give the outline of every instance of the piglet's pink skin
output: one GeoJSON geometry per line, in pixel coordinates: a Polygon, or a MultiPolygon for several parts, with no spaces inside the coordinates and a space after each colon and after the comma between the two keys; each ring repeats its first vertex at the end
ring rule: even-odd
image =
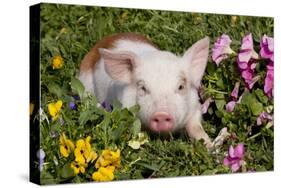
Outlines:
{"type": "Polygon", "coordinates": [[[197,91],[206,67],[209,50],[209,41],[208,37],[201,39],[194,44],[181,56],[177,56],[170,52],[159,50],[156,45],[142,35],[131,33],[123,33],[106,37],[97,43],[84,58],[81,63],[79,77],[88,92],[94,94],[99,102],[106,101],[110,103],[117,99],[122,103],[123,107],[129,107],[136,104],[140,105],[140,111],[138,115],[144,125],[152,131],[161,133],[179,131],[177,130],[185,129],[190,137],[197,140],[203,139],[208,148],[213,147],[209,137],[205,132],[201,124],[201,118],[202,114],[197,91]]]}

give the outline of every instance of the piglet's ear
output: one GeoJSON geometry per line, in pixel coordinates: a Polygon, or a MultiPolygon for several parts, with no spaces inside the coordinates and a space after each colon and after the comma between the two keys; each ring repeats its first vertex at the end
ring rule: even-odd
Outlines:
{"type": "Polygon", "coordinates": [[[209,38],[207,37],[204,38],[198,41],[189,48],[185,53],[183,59],[189,63],[189,67],[193,84],[198,88],[200,86],[201,80],[205,71],[205,70],[207,63],[209,51],[209,38]]]}
{"type": "Polygon", "coordinates": [[[132,74],[136,64],[136,56],[134,53],[127,51],[121,51],[115,52],[117,51],[111,51],[100,47],[99,52],[104,61],[105,69],[105,70],[112,79],[120,81],[126,83],[130,83],[132,79],[132,74]]]}

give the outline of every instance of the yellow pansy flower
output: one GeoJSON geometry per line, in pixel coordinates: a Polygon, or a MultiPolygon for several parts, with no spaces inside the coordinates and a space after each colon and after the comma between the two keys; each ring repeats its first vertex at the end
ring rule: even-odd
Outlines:
{"type": "Polygon", "coordinates": [[[60,153],[63,155],[61,156],[68,157],[70,153],[74,150],[74,145],[71,140],[67,139],[64,133],[60,136],[60,153]]]}
{"type": "Polygon", "coordinates": [[[60,69],[63,65],[63,58],[61,56],[57,55],[58,56],[54,56],[52,59],[52,68],[55,69],[60,69]]]}
{"type": "Polygon", "coordinates": [[[60,111],[62,107],[62,103],[63,104],[61,100],[59,100],[55,103],[52,103],[48,104],[48,109],[49,113],[52,117],[53,120],[56,120],[58,117],[60,111]]]}
{"type": "Polygon", "coordinates": [[[73,170],[75,175],[79,174],[80,173],[85,173],[85,169],[87,166],[87,164],[81,164],[74,162],[72,162],[70,166],[73,170]]]}
{"type": "Polygon", "coordinates": [[[102,151],[102,155],[100,156],[96,162],[95,167],[97,168],[104,167],[110,165],[115,167],[119,167],[120,165],[121,160],[120,159],[120,152],[119,148],[116,152],[109,150],[108,151],[107,149],[102,151]]]}
{"type": "Polygon", "coordinates": [[[97,154],[96,152],[92,150],[90,143],[91,138],[92,137],[88,136],[85,141],[85,143],[86,149],[90,151],[90,152],[89,156],[84,156],[86,157],[86,161],[88,162],[92,162],[97,158],[97,154]]]}
{"type": "Polygon", "coordinates": [[[95,181],[110,181],[114,179],[114,173],[115,167],[113,166],[110,166],[106,167],[100,167],[96,173],[95,171],[92,175],[92,179],[95,181]]]}
{"type": "Polygon", "coordinates": [[[92,151],[91,144],[90,146],[90,141],[91,137],[89,135],[85,140],[83,139],[79,139],[76,143],[76,147],[74,151],[75,159],[75,161],[81,164],[85,164],[87,162],[93,162],[97,157],[97,155],[95,151],[92,151]]]}

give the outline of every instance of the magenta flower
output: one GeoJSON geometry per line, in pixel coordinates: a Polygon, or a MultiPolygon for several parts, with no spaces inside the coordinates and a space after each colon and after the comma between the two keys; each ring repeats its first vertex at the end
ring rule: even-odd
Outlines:
{"type": "Polygon", "coordinates": [[[260,46],[261,48],[260,53],[261,57],[265,58],[266,59],[270,59],[273,63],[274,61],[274,42],[273,38],[269,37],[266,35],[265,34],[262,38],[261,43],[260,41],[260,46]]]}
{"type": "Polygon", "coordinates": [[[253,40],[251,32],[250,34],[246,35],[242,40],[242,44],[238,56],[237,60],[238,66],[240,70],[242,78],[244,78],[247,88],[252,89],[255,83],[258,79],[254,79],[254,72],[256,65],[255,59],[258,59],[259,56],[258,55],[255,51],[253,47],[253,40]]]}
{"type": "Polygon", "coordinates": [[[253,44],[253,40],[252,35],[250,32],[248,35],[244,36],[242,40],[242,44],[240,50],[239,56],[238,57],[241,63],[242,62],[250,62],[248,61],[252,58],[253,59],[258,59],[259,57],[259,55],[255,52],[253,44]]]}
{"type": "Polygon", "coordinates": [[[264,91],[266,95],[270,98],[274,97],[273,96],[273,91],[274,75],[274,69],[273,62],[270,62],[267,66],[267,71],[265,80],[264,91]]]}
{"type": "Polygon", "coordinates": [[[213,100],[210,96],[208,99],[206,99],[202,106],[202,110],[201,108],[202,112],[202,114],[208,113],[207,112],[208,108],[211,102],[213,102],[213,100]]]}
{"type": "Polygon", "coordinates": [[[258,117],[256,123],[257,121],[257,125],[261,125],[266,122],[269,121],[267,122],[272,122],[273,121],[273,117],[269,114],[266,112],[261,112],[259,116],[258,117]]]}
{"type": "Polygon", "coordinates": [[[235,101],[231,101],[227,103],[226,106],[226,111],[228,112],[232,112],[233,111],[235,106],[237,102],[235,101]]]}
{"type": "Polygon", "coordinates": [[[227,58],[229,54],[235,53],[230,47],[230,45],[232,41],[228,35],[224,34],[222,36],[217,39],[212,50],[212,59],[217,65],[217,67],[222,60],[227,58]]]}
{"type": "Polygon", "coordinates": [[[235,106],[237,102],[239,89],[240,85],[240,82],[236,82],[235,85],[235,86],[232,92],[231,93],[232,101],[228,102],[226,105],[226,110],[227,112],[231,112],[233,111],[235,106]]]}
{"type": "Polygon", "coordinates": [[[244,145],[241,143],[234,148],[231,146],[229,147],[228,156],[224,158],[224,160],[223,162],[225,166],[231,167],[232,172],[235,172],[239,170],[242,164],[244,156],[245,151],[244,149],[244,145]]]}
{"type": "Polygon", "coordinates": [[[273,38],[269,37],[266,35],[264,35],[261,40],[260,45],[261,49],[260,52],[261,57],[266,58],[264,59],[269,59],[269,62],[267,66],[267,71],[265,80],[264,91],[266,95],[270,98],[274,97],[273,96],[273,89],[274,71],[274,42],[273,38]]]}
{"type": "Polygon", "coordinates": [[[235,100],[238,99],[238,95],[240,84],[240,82],[236,82],[235,85],[235,86],[231,94],[231,98],[232,96],[234,100],[235,98],[235,100]]]}

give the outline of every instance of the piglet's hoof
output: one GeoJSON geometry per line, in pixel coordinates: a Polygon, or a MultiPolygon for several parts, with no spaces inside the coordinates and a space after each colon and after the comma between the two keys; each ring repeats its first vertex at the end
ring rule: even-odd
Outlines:
{"type": "Polygon", "coordinates": [[[218,135],[211,144],[207,145],[208,150],[214,152],[214,153],[218,153],[219,151],[219,147],[222,146],[223,142],[231,135],[227,132],[227,128],[226,127],[222,129],[221,130],[218,135]]]}
{"type": "Polygon", "coordinates": [[[227,128],[226,127],[222,129],[221,130],[218,135],[213,142],[213,144],[215,148],[221,146],[226,139],[226,138],[230,136],[231,135],[227,132],[227,128]]]}

